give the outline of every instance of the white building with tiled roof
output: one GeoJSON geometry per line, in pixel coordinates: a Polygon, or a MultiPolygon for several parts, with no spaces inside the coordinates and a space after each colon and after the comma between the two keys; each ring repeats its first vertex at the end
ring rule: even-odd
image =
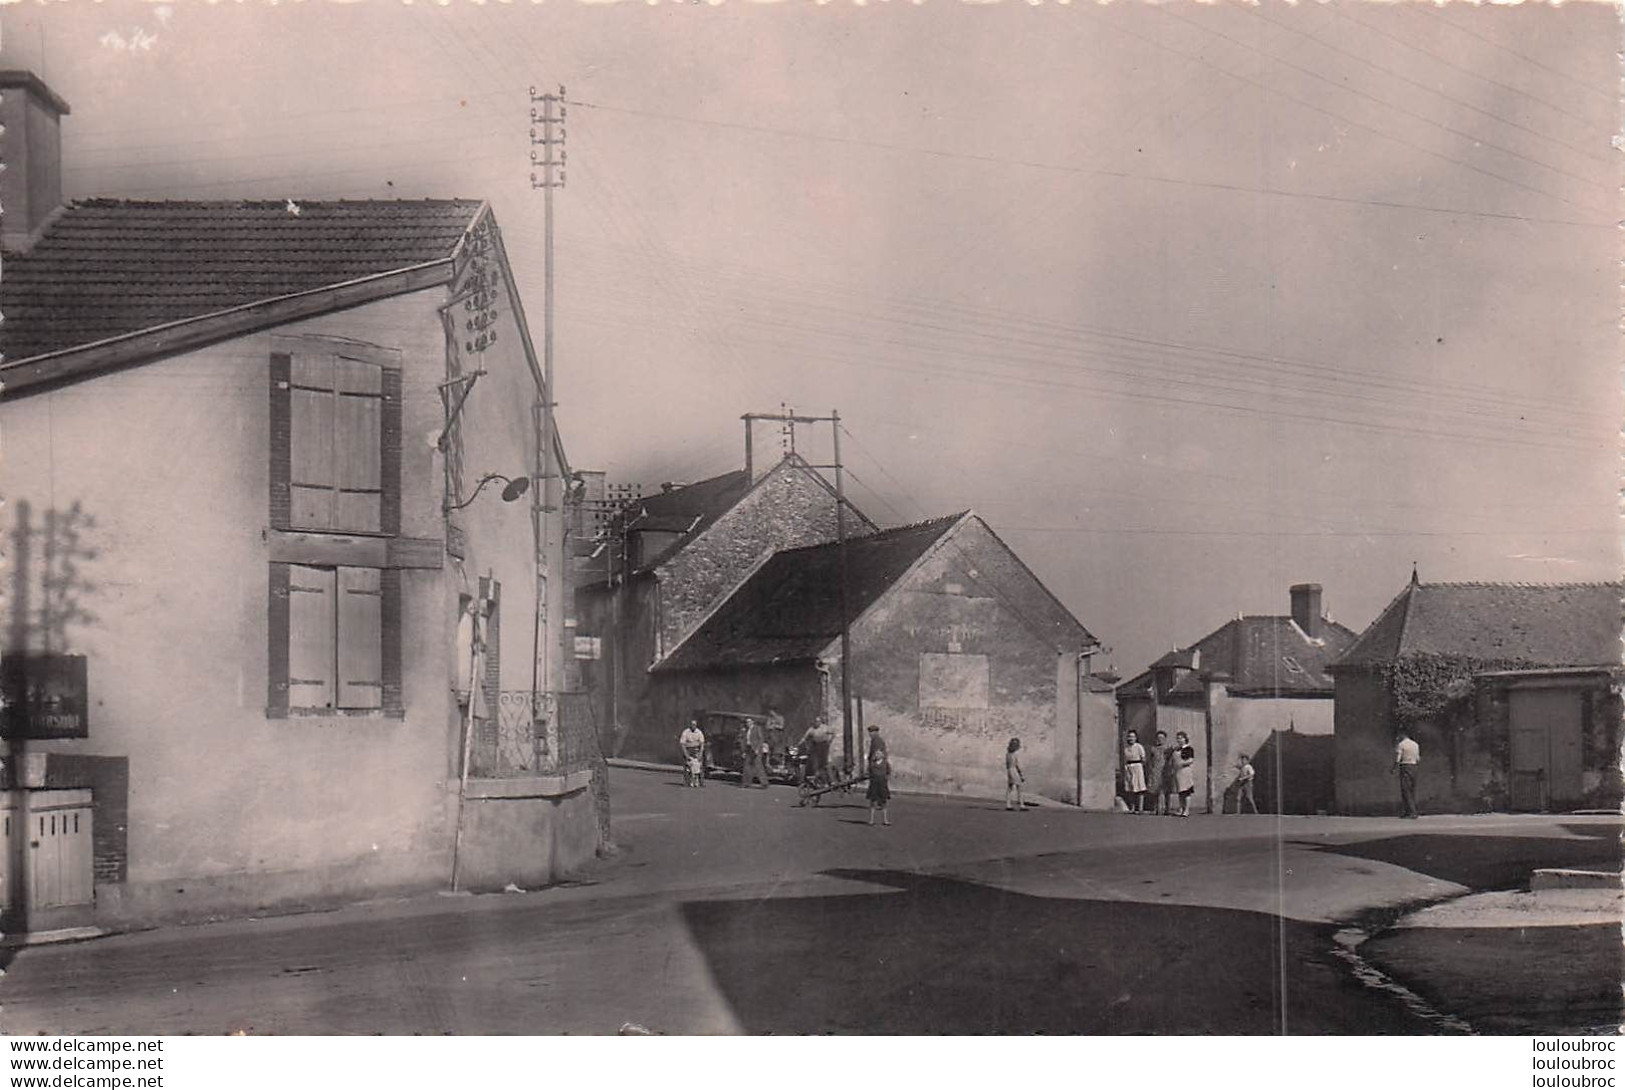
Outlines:
{"type": "Polygon", "coordinates": [[[594,854],[600,835],[593,741],[561,704],[566,604],[562,481],[569,475],[522,305],[492,212],[482,201],[61,202],[56,125],[68,108],[31,74],[5,73],[0,294],[8,577],[3,647],[12,828],[50,813],[51,838],[27,845],[29,874],[65,875],[45,883],[0,873],[8,931],[95,922],[128,923],[341,901],[389,890],[541,884],[594,854]]]}

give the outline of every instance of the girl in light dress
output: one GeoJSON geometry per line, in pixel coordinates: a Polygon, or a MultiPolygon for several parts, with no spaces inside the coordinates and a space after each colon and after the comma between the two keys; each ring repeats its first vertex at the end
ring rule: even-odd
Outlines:
{"type": "Polygon", "coordinates": [[[1125,741],[1122,752],[1123,789],[1131,812],[1144,813],[1144,794],[1147,788],[1145,770],[1146,755],[1144,747],[1139,743],[1136,730],[1128,730],[1125,735],[1125,741]]]}
{"type": "Polygon", "coordinates": [[[1021,746],[1020,738],[1010,738],[1006,754],[1007,788],[1005,809],[1010,810],[1019,810],[1024,812],[1025,807],[1022,795],[1022,787],[1025,777],[1020,765],[1018,754],[1021,746]]]}

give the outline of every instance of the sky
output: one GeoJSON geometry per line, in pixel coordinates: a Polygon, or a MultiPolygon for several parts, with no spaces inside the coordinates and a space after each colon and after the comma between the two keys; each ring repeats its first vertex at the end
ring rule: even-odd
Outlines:
{"type": "MultiPolygon", "coordinates": [[[[568,184],[556,194],[555,339],[559,424],[572,465],[651,487],[742,467],[744,412],[838,413],[853,500],[885,526],[974,508],[1102,642],[1124,676],[1240,614],[1286,614],[1291,583],[1320,582],[1331,616],[1359,631],[1419,572],[1424,581],[1569,581],[1618,579],[1621,388],[1618,8],[1592,3],[1483,7],[1383,4],[905,3],[164,4],[63,1],[0,6],[0,65],[34,70],[72,105],[62,133],[69,198],[486,198],[493,204],[534,331],[543,327],[543,192],[530,188],[529,92],[566,88],[568,184]]],[[[828,430],[798,429],[797,449],[817,463],[831,459],[828,430]]],[[[756,450],[779,450],[784,437],[763,426],[756,450]]]]}

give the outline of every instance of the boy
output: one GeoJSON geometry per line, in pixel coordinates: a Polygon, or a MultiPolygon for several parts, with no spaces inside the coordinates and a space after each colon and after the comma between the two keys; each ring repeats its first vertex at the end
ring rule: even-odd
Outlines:
{"type": "Polygon", "coordinates": [[[1254,814],[1258,813],[1254,796],[1255,771],[1248,755],[1243,754],[1239,759],[1239,769],[1236,781],[1237,789],[1237,814],[1242,813],[1243,804],[1254,814]]]}

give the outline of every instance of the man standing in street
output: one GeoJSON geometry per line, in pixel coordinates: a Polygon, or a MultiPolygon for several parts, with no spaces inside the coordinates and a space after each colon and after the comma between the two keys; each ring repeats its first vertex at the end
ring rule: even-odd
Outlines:
{"type": "Polygon", "coordinates": [[[693,719],[680,735],[678,740],[684,759],[685,786],[704,787],[704,752],[706,739],[699,725],[698,719],[693,719]]]}
{"type": "Polygon", "coordinates": [[[769,786],[766,764],[766,758],[768,747],[763,726],[758,719],[752,717],[747,720],[747,724],[743,732],[742,746],[743,768],[741,780],[741,787],[759,786],[765,789],[769,786]]]}
{"type": "Polygon", "coordinates": [[[1416,804],[1416,772],[1420,754],[1419,746],[1410,736],[1409,731],[1401,727],[1396,745],[1394,770],[1399,777],[1402,811],[1399,817],[1413,819],[1419,816],[1416,804]]]}

